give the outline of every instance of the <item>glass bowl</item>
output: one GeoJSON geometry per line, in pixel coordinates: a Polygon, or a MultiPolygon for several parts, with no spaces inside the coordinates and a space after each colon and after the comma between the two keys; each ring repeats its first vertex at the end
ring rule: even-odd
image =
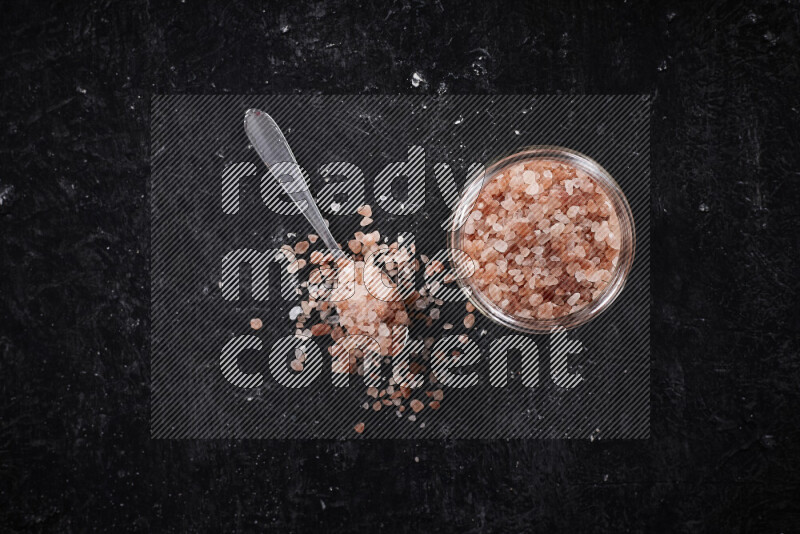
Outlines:
{"type": "MultiPolygon", "coordinates": [[[[471,278],[458,278],[457,282],[461,288],[467,292],[469,300],[476,309],[496,323],[526,333],[548,333],[559,327],[567,329],[575,328],[595,318],[610,306],[622,291],[632,266],[635,247],[635,233],[633,217],[629,204],[620,187],[608,172],[595,161],[585,155],[570,149],[554,146],[532,146],[492,162],[484,171],[479,171],[469,177],[453,214],[450,226],[448,241],[449,248],[456,251],[462,250],[464,225],[484,185],[489,183],[496,175],[512,165],[533,160],[554,160],[568,164],[588,174],[608,197],[619,220],[621,234],[619,255],[616,267],[603,293],[581,308],[564,316],[550,319],[527,318],[509,313],[496,304],[474,284],[471,278]]],[[[465,267],[463,263],[466,254],[457,254],[463,259],[451,260],[456,271],[463,273],[465,267]]]]}

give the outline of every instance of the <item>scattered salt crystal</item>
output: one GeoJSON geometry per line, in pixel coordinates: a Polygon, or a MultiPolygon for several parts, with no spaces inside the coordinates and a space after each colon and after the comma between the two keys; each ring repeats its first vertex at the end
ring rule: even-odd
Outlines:
{"type": "Polygon", "coordinates": [[[372,245],[376,243],[380,240],[380,235],[378,231],[374,231],[370,233],[363,235],[363,238],[361,240],[363,244],[368,246],[372,245]]]}
{"type": "Polygon", "coordinates": [[[320,323],[313,325],[310,331],[312,336],[317,337],[329,334],[333,328],[328,324],[320,323]]]}
{"type": "Polygon", "coordinates": [[[465,316],[463,322],[464,322],[464,326],[469,329],[473,327],[475,323],[475,316],[471,313],[469,313],[469,314],[465,316]]]}

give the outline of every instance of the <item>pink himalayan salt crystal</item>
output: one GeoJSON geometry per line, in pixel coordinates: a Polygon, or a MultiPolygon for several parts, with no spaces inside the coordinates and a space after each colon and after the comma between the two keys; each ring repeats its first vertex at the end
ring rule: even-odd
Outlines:
{"type": "Polygon", "coordinates": [[[473,327],[475,323],[475,317],[471,312],[464,317],[463,323],[464,321],[464,326],[468,329],[473,327]]]}
{"type": "MultiPolygon", "coordinates": [[[[378,352],[383,356],[394,357],[402,351],[411,319],[407,307],[424,300],[421,311],[433,302],[441,306],[444,301],[430,297],[424,298],[416,291],[403,301],[398,288],[413,288],[413,283],[400,281],[393,285],[376,264],[364,257],[370,253],[381,252],[384,268],[392,273],[420,271],[420,263],[415,257],[416,249],[414,245],[402,246],[397,242],[390,244],[380,243],[380,233],[376,231],[367,234],[358,231],[348,244],[353,254],[353,262],[316,251],[311,251],[311,262],[320,266],[309,273],[309,283],[315,285],[333,279],[337,282],[332,290],[323,291],[324,297],[319,297],[321,289],[308,285],[310,301],[301,301],[299,310],[291,319],[297,319],[297,335],[330,336],[335,344],[328,350],[334,358],[333,369],[334,373],[355,373],[367,375],[366,360],[371,353],[378,352]],[[312,310],[317,310],[323,322],[309,326],[312,310]]],[[[401,386],[396,390],[392,383],[412,378],[416,371],[391,377],[388,388],[379,392],[374,388],[367,389],[367,394],[375,398],[387,394],[392,396],[372,405],[376,411],[383,406],[396,406],[398,415],[407,409],[402,402],[410,397],[411,389],[401,386]]],[[[296,370],[302,370],[306,355],[300,355],[290,366],[296,370]]],[[[429,263],[433,272],[445,270],[441,261],[434,260],[429,263]]],[[[425,340],[427,349],[433,345],[433,337],[425,340]]],[[[364,424],[360,423],[356,430],[363,433],[364,424]]],[[[438,409],[442,392],[435,403],[438,409]]],[[[287,247],[286,254],[293,252],[292,247],[287,247]]],[[[475,309],[468,303],[467,312],[475,309]]],[[[414,318],[419,318],[421,314],[417,312],[414,318]]],[[[431,379],[435,384],[436,380],[432,374],[431,379]]],[[[454,327],[448,323],[445,328],[454,327]]]]}
{"type": "Polygon", "coordinates": [[[484,185],[465,224],[463,250],[477,262],[477,269],[472,278],[474,284],[497,305],[518,316],[542,319],[560,318],[582,308],[601,295],[613,277],[618,262],[621,239],[619,220],[607,195],[592,177],[571,165],[554,160],[536,159],[514,164],[498,173],[484,185]]]}
{"type": "MultiPolygon", "coordinates": [[[[364,280],[364,266],[350,262],[343,267],[337,278],[339,282],[331,298],[334,302],[339,315],[339,324],[350,335],[363,334],[375,340],[379,345],[381,354],[393,356],[399,353],[402,347],[392,336],[394,327],[407,325],[409,320],[403,300],[395,292],[386,289],[380,280],[364,280]],[[374,297],[373,293],[383,296],[383,300],[374,297]]],[[[342,347],[333,346],[332,353],[336,356],[342,347]]]]}
{"type": "Polygon", "coordinates": [[[294,252],[297,254],[303,254],[309,249],[310,245],[308,241],[302,241],[298,243],[297,243],[294,248],[294,252]]]}

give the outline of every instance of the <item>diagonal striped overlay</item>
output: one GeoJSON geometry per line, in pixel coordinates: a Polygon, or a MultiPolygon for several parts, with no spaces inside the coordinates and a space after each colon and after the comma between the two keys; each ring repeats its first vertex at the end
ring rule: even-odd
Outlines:
{"type": "Polygon", "coordinates": [[[232,96],[168,95],[152,99],[151,136],[151,435],[156,438],[512,438],[632,439],[649,437],[650,184],[649,149],[650,100],[648,96],[451,95],[440,96],[232,96]],[[525,335],[499,327],[480,315],[473,329],[463,328],[464,302],[450,299],[441,306],[441,320],[431,327],[413,326],[410,339],[432,337],[446,345],[446,336],[469,335],[473,364],[445,390],[440,410],[419,412],[414,421],[389,409],[363,409],[370,400],[362,377],[333,377],[326,344],[319,338],[295,338],[290,312],[300,302],[293,290],[305,274],[288,275],[285,268],[293,258],[279,252],[282,245],[293,245],[313,230],[302,216],[298,215],[248,143],[241,124],[248,108],[266,110],[281,127],[334,234],[342,243],[358,231],[377,230],[391,241],[401,234],[415,243],[418,254],[434,257],[446,247],[445,223],[470,169],[531,145],[556,145],[578,150],[600,163],[617,180],[630,203],[635,223],[636,247],[633,267],[622,293],[606,312],[577,329],[545,335],[525,335]],[[423,179],[409,185],[385,180],[387,167],[400,164],[409,172],[421,171],[423,179]],[[362,230],[356,210],[363,203],[372,205],[374,223],[362,230]],[[297,350],[306,356],[304,372],[295,374],[288,365],[297,350]],[[257,331],[249,326],[253,317],[265,325],[257,331]],[[353,425],[365,422],[364,434],[355,434],[353,425]],[[443,332],[445,322],[456,326],[443,332]]]}

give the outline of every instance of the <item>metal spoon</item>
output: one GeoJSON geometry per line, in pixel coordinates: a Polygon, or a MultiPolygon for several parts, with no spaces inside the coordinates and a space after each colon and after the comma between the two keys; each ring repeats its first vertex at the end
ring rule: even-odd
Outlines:
{"type": "Polygon", "coordinates": [[[342,257],[346,256],[341,250],[336,240],[331,233],[319,210],[317,205],[309,190],[301,169],[298,164],[283,134],[278,126],[270,116],[262,111],[255,109],[248,109],[245,114],[244,127],[247,135],[253,147],[300,211],[307,219],[328,248],[337,256],[342,257]]]}

